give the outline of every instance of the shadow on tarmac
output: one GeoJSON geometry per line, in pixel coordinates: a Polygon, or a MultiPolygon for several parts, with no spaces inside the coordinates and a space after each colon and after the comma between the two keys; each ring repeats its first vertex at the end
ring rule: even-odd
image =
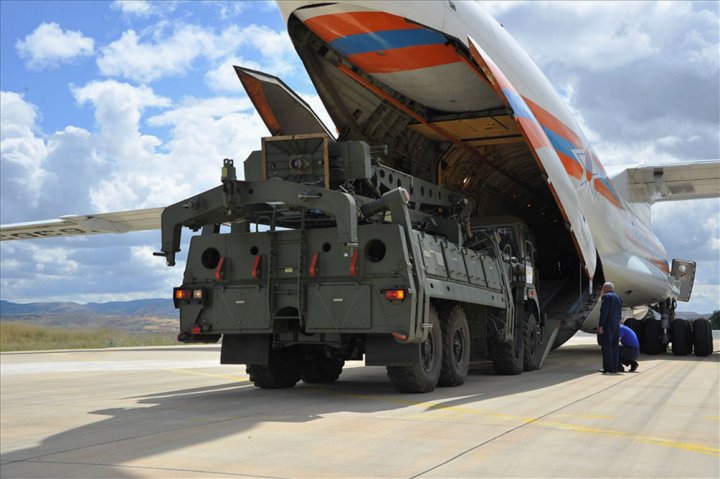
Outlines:
{"type": "MultiPolygon", "coordinates": [[[[435,409],[472,403],[477,405],[486,400],[544,388],[597,373],[601,360],[600,348],[594,344],[565,345],[551,354],[542,370],[515,376],[494,375],[489,367],[472,371],[464,385],[458,388],[438,388],[432,393],[416,395],[402,394],[395,392],[382,367],[346,368],[338,383],[323,385],[311,385],[300,382],[295,388],[272,390],[256,389],[249,381],[231,382],[210,386],[173,390],[162,389],[137,397],[108,399],[136,399],[137,407],[94,410],[88,413],[106,417],[102,420],[48,437],[36,446],[2,455],[3,466],[23,461],[108,466],[136,463],[140,459],[182,449],[186,451],[246,430],[250,436],[253,428],[260,423],[277,422],[290,429],[294,423],[306,423],[334,413],[372,414],[416,406],[435,409]]],[[[718,355],[713,358],[678,357],[667,354],[660,356],[641,355],[640,365],[655,361],[708,359],[717,361],[718,355]]],[[[112,470],[113,477],[136,477],[131,470],[120,467],[112,470]]],[[[278,451],[268,447],[266,458],[254,457],[258,461],[278,461],[278,451]]],[[[200,463],[192,472],[212,474],[212,468],[200,463]]],[[[342,438],[352,445],[353,431],[347,430],[342,438]]],[[[238,436],[239,448],[246,436],[238,436]]]]}

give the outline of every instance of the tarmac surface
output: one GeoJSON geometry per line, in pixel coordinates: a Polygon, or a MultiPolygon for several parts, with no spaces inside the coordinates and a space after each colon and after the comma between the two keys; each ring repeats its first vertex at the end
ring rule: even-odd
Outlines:
{"type": "Polygon", "coordinates": [[[348,363],[338,383],[326,385],[299,384],[294,389],[260,390],[249,383],[244,366],[220,366],[218,345],[0,354],[0,477],[5,478],[228,478],[300,478],[629,477],[720,477],[720,353],[705,358],[641,355],[638,373],[600,375],[601,354],[593,336],[575,338],[549,356],[543,369],[518,376],[497,376],[484,369],[472,373],[463,387],[439,389],[424,395],[398,394],[392,388],[384,368],[348,363]]]}

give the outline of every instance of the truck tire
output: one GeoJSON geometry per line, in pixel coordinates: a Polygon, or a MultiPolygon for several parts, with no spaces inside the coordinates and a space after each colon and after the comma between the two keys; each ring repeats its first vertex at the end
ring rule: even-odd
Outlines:
{"type": "Polygon", "coordinates": [[[539,369],[541,359],[543,352],[541,347],[542,339],[541,331],[536,317],[534,313],[530,311],[526,311],[523,320],[523,371],[533,371],[539,369]]]}
{"type": "Polygon", "coordinates": [[[246,371],[254,385],[261,388],[275,389],[293,387],[300,380],[302,373],[302,358],[295,348],[288,347],[282,349],[270,351],[269,364],[265,365],[250,364],[246,366],[246,371]]]}
{"type": "Polygon", "coordinates": [[[690,354],[692,351],[692,334],[690,324],[688,321],[681,319],[676,319],[671,322],[670,331],[672,343],[672,353],[676,356],[684,356],[690,354]]]}
{"type": "Polygon", "coordinates": [[[521,374],[524,366],[524,342],[523,325],[516,320],[515,334],[514,341],[510,343],[495,342],[492,346],[493,366],[495,373],[503,375],[514,375],[521,374]]]}
{"type": "Polygon", "coordinates": [[[654,319],[645,320],[645,324],[643,336],[643,341],[645,348],[645,353],[651,355],[656,355],[660,353],[661,347],[661,322],[654,319]]]}
{"type": "Polygon", "coordinates": [[[325,356],[324,352],[320,351],[319,352],[307,355],[303,364],[302,381],[309,384],[318,383],[331,383],[336,381],[339,377],[342,371],[344,364],[344,360],[333,358],[329,358],[325,356]]]}
{"type": "Polygon", "coordinates": [[[442,367],[442,333],[436,309],[431,304],[430,308],[429,321],[432,326],[426,341],[418,346],[418,360],[416,364],[409,366],[387,366],[387,374],[396,390],[405,393],[424,393],[433,391],[438,382],[442,367]]]}
{"type": "Polygon", "coordinates": [[[709,356],[713,351],[713,346],[712,327],[710,322],[708,319],[700,318],[693,321],[694,335],[694,347],[696,356],[701,357],[709,356]]]}
{"type": "Polygon", "coordinates": [[[438,386],[445,387],[453,387],[462,385],[465,381],[468,371],[470,362],[470,332],[465,313],[460,306],[455,306],[449,313],[440,315],[443,347],[442,352],[442,364],[440,376],[438,382],[438,386]]]}

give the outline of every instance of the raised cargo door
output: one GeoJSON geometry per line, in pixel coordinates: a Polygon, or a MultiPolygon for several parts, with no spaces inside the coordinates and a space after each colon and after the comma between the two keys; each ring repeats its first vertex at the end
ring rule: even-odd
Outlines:
{"type": "Polygon", "coordinates": [[[248,95],[270,132],[274,136],[304,134],[324,134],[331,138],[336,138],[329,131],[308,104],[303,100],[279,78],[268,74],[242,67],[234,66],[236,72],[248,95]]]}
{"type": "Polygon", "coordinates": [[[472,38],[468,37],[469,48],[472,57],[478,64],[499,96],[513,112],[513,117],[541,171],[547,176],[547,182],[560,211],[569,226],[571,236],[580,257],[584,263],[586,272],[591,279],[594,275],[597,259],[595,245],[577,193],[557,153],[553,148],[539,122],[521,95],[517,91],[499,68],[472,38]]]}

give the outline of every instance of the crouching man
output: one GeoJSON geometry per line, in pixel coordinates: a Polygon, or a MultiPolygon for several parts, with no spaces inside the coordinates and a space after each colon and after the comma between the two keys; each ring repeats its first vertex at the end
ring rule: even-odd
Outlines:
{"type": "Polygon", "coordinates": [[[635,372],[638,368],[638,364],[637,360],[639,356],[639,341],[634,331],[630,328],[621,324],[619,334],[620,338],[619,357],[622,366],[617,367],[619,372],[624,370],[623,366],[630,366],[630,371],[635,372]]]}

